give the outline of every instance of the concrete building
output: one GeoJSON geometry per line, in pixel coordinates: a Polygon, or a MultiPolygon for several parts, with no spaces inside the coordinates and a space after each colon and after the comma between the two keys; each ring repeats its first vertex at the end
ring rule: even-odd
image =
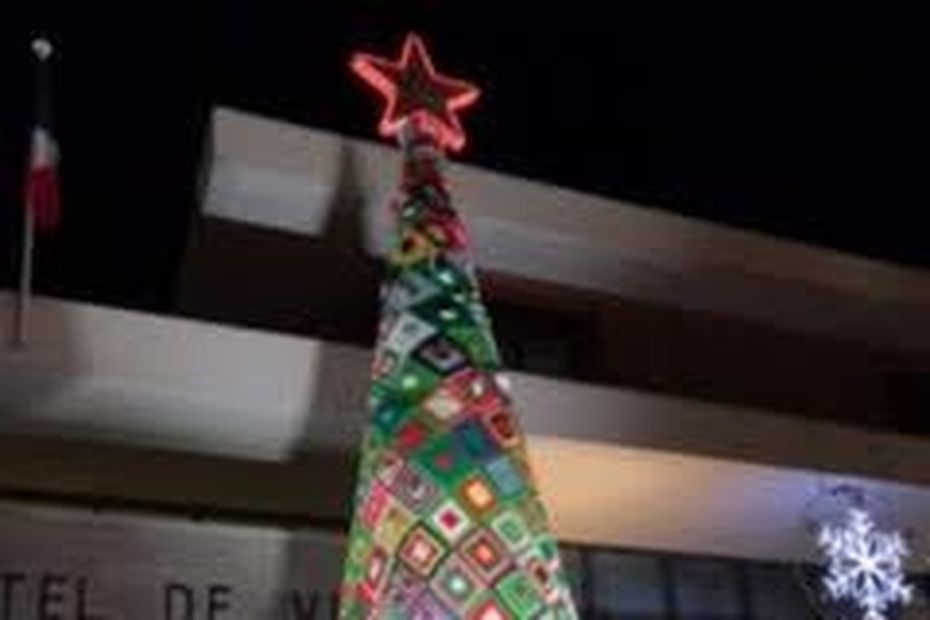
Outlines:
{"type": "MultiPolygon", "coordinates": [[[[810,508],[843,486],[863,491],[886,524],[905,530],[915,552],[909,558],[918,591],[908,617],[929,617],[930,526],[930,274],[453,163],[448,172],[458,205],[471,225],[486,291],[546,499],[577,572],[585,618],[799,618],[821,604],[804,567],[815,561],[810,508]]],[[[352,486],[354,450],[366,417],[366,382],[377,307],[377,285],[398,158],[392,149],[221,108],[216,111],[203,177],[203,210],[193,225],[177,291],[176,316],[156,316],[47,298],[36,300],[28,349],[0,351],[0,522],[0,571],[15,620],[61,607],[60,617],[245,618],[322,618],[329,613],[352,486]]],[[[9,329],[10,295],[0,308],[0,330],[9,329]]]]}

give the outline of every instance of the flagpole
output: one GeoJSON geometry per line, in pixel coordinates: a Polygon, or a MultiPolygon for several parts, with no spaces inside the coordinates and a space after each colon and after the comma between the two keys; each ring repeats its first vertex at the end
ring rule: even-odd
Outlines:
{"type": "Polygon", "coordinates": [[[17,301],[14,345],[18,348],[23,348],[27,345],[29,338],[29,318],[31,306],[33,274],[34,270],[35,225],[34,216],[30,210],[26,209],[23,213],[23,232],[21,252],[21,263],[19,285],[17,301]]]}
{"type": "MultiPolygon", "coordinates": [[[[23,221],[19,283],[15,315],[14,336],[13,345],[18,348],[22,348],[27,345],[29,338],[29,322],[31,307],[34,274],[36,225],[34,209],[27,204],[23,210],[23,221]]],[[[45,70],[43,66],[51,56],[54,51],[52,44],[47,39],[40,37],[32,41],[31,48],[38,64],[37,70],[40,74],[45,70]]],[[[45,97],[47,93],[38,92],[37,97],[45,97]]]]}

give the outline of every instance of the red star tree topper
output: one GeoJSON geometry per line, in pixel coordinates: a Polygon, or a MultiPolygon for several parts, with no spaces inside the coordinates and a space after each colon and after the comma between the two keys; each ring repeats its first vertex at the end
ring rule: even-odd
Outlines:
{"type": "Polygon", "coordinates": [[[466,137],[458,118],[458,111],[473,104],[481,94],[477,87],[467,82],[447,77],[436,72],[423,42],[417,35],[409,34],[405,40],[400,59],[393,61],[363,53],[356,54],[352,59],[350,65],[353,71],[385,98],[386,104],[378,129],[382,136],[391,137],[398,135],[406,122],[413,122],[433,135],[441,147],[457,151],[465,145],[466,137]]]}

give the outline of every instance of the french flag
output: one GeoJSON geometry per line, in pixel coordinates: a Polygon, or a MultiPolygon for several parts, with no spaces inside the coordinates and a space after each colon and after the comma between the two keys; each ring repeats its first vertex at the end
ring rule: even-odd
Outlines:
{"type": "Polygon", "coordinates": [[[61,214],[61,199],[57,167],[59,156],[58,147],[51,131],[51,97],[48,62],[52,47],[43,40],[34,42],[34,50],[39,61],[36,100],[36,120],[32,133],[30,153],[24,188],[25,192],[25,205],[27,216],[31,217],[37,230],[46,231],[54,230],[59,225],[61,214]]]}

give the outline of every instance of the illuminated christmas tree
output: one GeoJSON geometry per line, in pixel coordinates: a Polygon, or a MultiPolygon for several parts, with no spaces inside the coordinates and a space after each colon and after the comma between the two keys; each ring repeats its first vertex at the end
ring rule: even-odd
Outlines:
{"type": "Polygon", "coordinates": [[[466,230],[452,205],[442,172],[445,150],[459,150],[466,140],[455,113],[477,100],[478,90],[473,85],[436,74],[420,38],[410,35],[397,62],[361,54],[352,59],[352,69],[385,97],[387,104],[379,128],[382,135],[399,137],[404,155],[400,194],[394,205],[396,229],[383,290],[383,312],[376,349],[371,390],[371,422],[365,436],[345,567],[340,618],[348,619],[442,620],[568,619],[577,617],[557,546],[528,463],[524,438],[517,422],[490,325],[473,270],[466,230]]]}

